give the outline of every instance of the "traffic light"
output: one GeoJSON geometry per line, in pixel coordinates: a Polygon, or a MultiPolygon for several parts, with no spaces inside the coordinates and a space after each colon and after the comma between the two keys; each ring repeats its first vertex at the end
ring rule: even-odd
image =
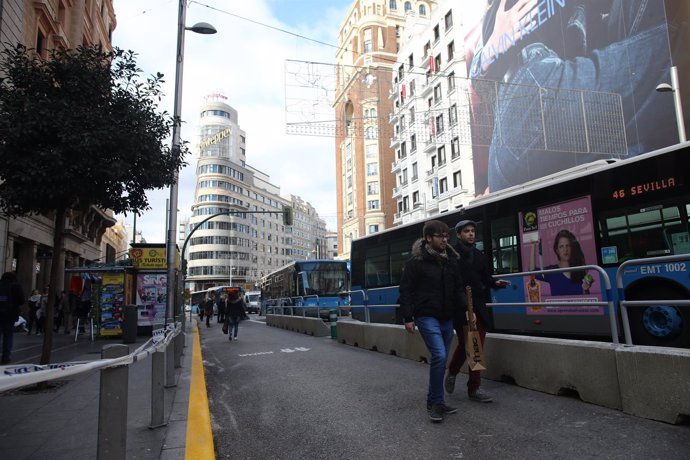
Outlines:
{"type": "Polygon", "coordinates": [[[293,224],[293,208],[290,206],[284,206],[283,209],[283,224],[287,226],[292,226],[293,224]]]}

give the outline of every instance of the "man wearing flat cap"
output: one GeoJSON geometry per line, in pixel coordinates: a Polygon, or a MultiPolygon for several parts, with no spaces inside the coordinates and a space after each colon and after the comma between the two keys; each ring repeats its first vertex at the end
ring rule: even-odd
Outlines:
{"type": "MultiPolygon", "coordinates": [[[[486,304],[490,300],[491,288],[503,288],[511,283],[505,280],[495,280],[491,275],[491,271],[483,253],[474,247],[476,236],[476,223],[471,220],[460,220],[455,227],[459,241],[454,247],[460,255],[459,267],[462,280],[471,287],[475,317],[469,319],[475,321],[483,346],[485,339],[486,331],[491,328],[491,319],[486,304]]],[[[465,360],[465,336],[463,332],[463,326],[467,325],[467,318],[462,315],[455,317],[454,325],[458,339],[458,346],[453,354],[445,381],[445,390],[449,393],[454,392],[456,376],[465,360]]],[[[474,401],[489,403],[494,399],[488,394],[480,390],[481,380],[480,371],[469,370],[469,377],[467,385],[469,398],[474,401]]]]}

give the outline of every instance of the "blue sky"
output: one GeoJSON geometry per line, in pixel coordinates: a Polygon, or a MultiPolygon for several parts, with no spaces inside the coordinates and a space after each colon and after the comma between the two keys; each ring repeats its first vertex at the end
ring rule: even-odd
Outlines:
{"type": "MultiPolygon", "coordinates": [[[[185,38],[185,54],[182,99],[182,126],[181,137],[193,146],[198,142],[198,114],[205,95],[220,92],[228,96],[228,103],[238,111],[240,127],[247,132],[247,163],[270,175],[271,182],[281,187],[281,193],[298,195],[316,207],[318,213],[326,219],[329,229],[336,229],[334,138],[293,136],[285,133],[285,84],[284,69],[286,60],[310,60],[320,62],[334,62],[336,49],[275,30],[256,23],[268,25],[336,46],[338,28],[352,2],[341,0],[254,0],[250,1],[202,0],[188,4],[186,25],[190,26],[201,21],[214,24],[218,34],[204,36],[187,32],[185,38]]],[[[159,72],[165,74],[164,97],[160,104],[160,110],[173,111],[175,52],[178,4],[177,0],[115,1],[115,10],[118,23],[113,35],[113,45],[135,51],[144,76],[159,72]]],[[[150,192],[149,198],[152,209],[137,218],[137,230],[141,230],[149,243],[165,242],[166,201],[169,196],[169,189],[150,192]]],[[[180,174],[178,213],[179,219],[189,215],[194,196],[194,170],[196,158],[191,156],[186,159],[189,164],[180,174]]],[[[118,216],[131,225],[134,216],[118,216]]]]}

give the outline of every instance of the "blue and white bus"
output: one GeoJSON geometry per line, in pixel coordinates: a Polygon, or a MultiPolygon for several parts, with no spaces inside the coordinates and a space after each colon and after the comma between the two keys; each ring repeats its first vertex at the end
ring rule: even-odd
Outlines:
{"type": "MultiPolygon", "coordinates": [[[[561,273],[560,281],[546,275],[513,277],[511,287],[492,291],[492,303],[523,302],[521,307],[498,306],[492,309],[495,329],[500,332],[567,337],[611,339],[611,323],[621,325],[619,301],[690,300],[690,241],[689,225],[690,203],[690,142],[623,160],[600,160],[478,198],[465,207],[432,217],[446,222],[451,229],[451,244],[457,243],[453,226],[461,219],[477,221],[477,247],[484,252],[496,275],[544,270],[560,266],[559,242],[578,248],[579,263],[565,266],[595,265],[604,269],[614,288],[608,291],[596,269],[561,273]],[[608,309],[587,303],[613,300],[617,318],[610,322],[608,309]],[[573,302],[573,307],[529,306],[529,302],[573,302]],[[623,265],[620,289],[616,289],[616,272],[622,263],[635,259],[635,265],[623,265]]],[[[422,235],[423,220],[354,240],[351,249],[352,285],[351,301],[353,318],[364,320],[364,291],[367,295],[371,321],[401,323],[397,314],[398,288],[405,261],[409,259],[412,243],[422,235]]],[[[690,307],[673,304],[650,305],[627,308],[633,343],[690,348],[690,307]]]]}
{"type": "Polygon", "coordinates": [[[320,317],[328,319],[330,308],[338,308],[341,315],[350,311],[342,308],[348,306],[348,297],[340,294],[349,290],[350,280],[346,262],[334,260],[299,260],[290,263],[263,277],[259,282],[261,293],[262,312],[271,312],[320,317]]]}

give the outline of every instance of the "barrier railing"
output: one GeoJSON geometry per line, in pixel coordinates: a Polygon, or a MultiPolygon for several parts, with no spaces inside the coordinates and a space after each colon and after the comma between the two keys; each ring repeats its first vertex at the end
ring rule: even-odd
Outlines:
{"type": "Polygon", "coordinates": [[[641,259],[633,259],[623,262],[618,268],[616,274],[616,286],[618,294],[625,339],[626,345],[633,345],[628,316],[627,307],[634,307],[657,306],[690,306],[690,300],[671,299],[667,300],[660,299],[656,300],[647,300],[639,301],[625,300],[623,277],[627,268],[633,266],[646,265],[660,263],[668,263],[680,261],[690,261],[690,254],[682,254],[678,255],[663,256],[641,259]]]}
{"type": "MultiPolygon", "coordinates": [[[[554,273],[567,272],[579,270],[596,270],[604,281],[605,290],[601,293],[605,296],[606,301],[587,301],[585,306],[590,307],[594,306],[605,307],[608,309],[612,342],[619,343],[617,322],[611,288],[610,278],[603,268],[596,265],[582,265],[584,266],[539,270],[506,274],[501,274],[499,278],[518,278],[535,275],[554,273]]],[[[519,307],[532,306],[555,307],[577,307],[572,300],[564,301],[528,302],[529,301],[498,303],[488,303],[486,307],[519,307]]],[[[365,311],[365,322],[370,322],[370,310],[373,308],[382,308],[399,307],[395,304],[379,305],[369,305],[368,302],[372,292],[386,289],[399,288],[399,286],[391,286],[383,288],[374,288],[367,290],[346,291],[346,293],[363,292],[366,300],[365,305],[353,305],[350,307],[364,307],[365,311]]]]}
{"type": "Polygon", "coordinates": [[[178,337],[182,337],[182,322],[169,323],[163,328],[154,330],[150,339],[129,354],[129,346],[122,344],[109,344],[104,346],[101,353],[102,359],[93,361],[78,361],[43,365],[29,364],[6,365],[1,367],[0,380],[0,393],[14,389],[100,369],[100,387],[98,421],[97,458],[126,458],[127,405],[121,401],[127,401],[128,385],[128,370],[130,365],[152,355],[152,380],[151,423],[148,428],[155,428],[166,425],[164,415],[164,387],[175,386],[174,377],[174,369],[167,369],[179,362],[179,358],[173,355],[182,353],[182,347],[175,346],[178,337]]]}

